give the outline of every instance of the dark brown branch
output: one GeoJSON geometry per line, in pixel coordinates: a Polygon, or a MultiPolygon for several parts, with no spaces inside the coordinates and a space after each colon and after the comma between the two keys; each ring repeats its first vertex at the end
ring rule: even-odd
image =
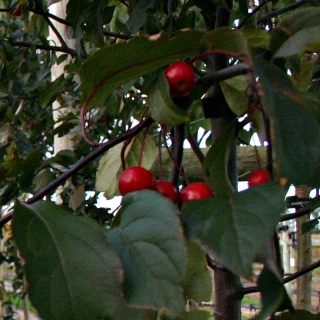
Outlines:
{"type": "Polygon", "coordinates": [[[173,150],[172,154],[173,160],[172,166],[170,174],[170,178],[169,180],[175,185],[179,184],[178,183],[178,179],[181,171],[181,166],[183,155],[184,131],[185,133],[185,124],[183,123],[174,128],[174,133],[173,150]]]}
{"type": "MultiPolygon", "coordinates": [[[[90,163],[95,159],[107,151],[111,148],[120,143],[135,135],[145,128],[149,126],[153,123],[153,119],[147,118],[142,120],[139,124],[115,138],[111,140],[101,144],[96,148],[89,154],[81,159],[71,168],[63,173],[57,178],[51,182],[42,189],[36,193],[30,198],[25,203],[30,204],[42,199],[49,193],[54,190],[59,186],[84,167],[90,163]]],[[[10,212],[4,216],[0,220],[0,225],[1,227],[6,223],[12,219],[13,212],[10,212]]]]}
{"type": "Polygon", "coordinates": [[[306,207],[299,209],[294,213],[285,214],[281,216],[280,221],[287,221],[293,219],[295,219],[310,213],[310,209],[307,205],[306,207]]]}
{"type": "Polygon", "coordinates": [[[203,85],[204,86],[208,86],[208,87],[214,84],[234,77],[240,75],[246,74],[251,71],[251,69],[249,65],[245,63],[238,63],[238,64],[212,72],[206,75],[201,77],[201,79],[199,79],[199,84],[203,85]]]}
{"type": "MultiPolygon", "coordinates": [[[[54,46],[49,45],[37,44],[32,43],[23,41],[12,41],[5,39],[1,39],[0,37],[0,42],[7,42],[11,44],[11,46],[16,47],[35,48],[37,49],[50,51],[61,52],[69,54],[73,57],[76,57],[77,55],[77,51],[68,47],[54,46]]],[[[86,56],[82,58],[87,58],[87,56],[86,56]]]]}
{"type": "MultiPolygon", "coordinates": [[[[283,279],[283,283],[287,283],[294,280],[303,275],[314,270],[319,267],[320,267],[320,260],[318,260],[318,261],[306,267],[301,269],[294,273],[288,276],[283,279]]],[[[247,287],[243,288],[243,294],[246,295],[252,293],[258,292],[258,287],[256,286],[249,286],[251,287],[247,287]]]]}

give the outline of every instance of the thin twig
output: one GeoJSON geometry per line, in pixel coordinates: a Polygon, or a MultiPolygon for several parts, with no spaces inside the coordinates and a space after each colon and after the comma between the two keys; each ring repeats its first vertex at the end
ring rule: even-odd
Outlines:
{"type": "Polygon", "coordinates": [[[295,9],[307,3],[307,0],[301,0],[287,6],[269,13],[266,15],[257,19],[257,24],[261,24],[266,22],[275,17],[287,12],[295,9]]]}
{"type": "MultiPolygon", "coordinates": [[[[48,194],[59,186],[80,170],[87,165],[114,146],[134,136],[142,130],[152,124],[154,120],[151,118],[146,118],[134,127],[115,138],[111,140],[101,144],[89,154],[81,159],[68,170],[63,173],[57,178],[48,184],[43,188],[36,193],[30,198],[26,202],[27,204],[31,204],[36,202],[44,198],[48,194]]],[[[0,227],[12,219],[13,212],[10,212],[4,216],[0,220],[0,227]]]]}

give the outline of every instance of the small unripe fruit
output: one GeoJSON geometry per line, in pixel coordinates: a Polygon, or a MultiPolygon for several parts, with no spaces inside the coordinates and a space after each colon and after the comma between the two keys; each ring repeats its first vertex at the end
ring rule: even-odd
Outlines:
{"type": "Polygon", "coordinates": [[[138,166],[133,166],[124,170],[119,179],[118,185],[119,193],[123,196],[130,192],[143,190],[148,189],[153,189],[155,179],[152,173],[148,170],[142,167],[138,166]]]}
{"type": "Polygon", "coordinates": [[[249,188],[250,187],[252,187],[263,184],[269,181],[270,180],[270,176],[269,171],[264,169],[260,169],[251,173],[248,179],[249,188]]]}
{"type": "Polygon", "coordinates": [[[192,67],[188,63],[180,61],[181,62],[176,62],[167,67],[165,71],[165,75],[169,85],[171,94],[174,96],[182,96],[186,95],[190,93],[194,87],[196,83],[196,76],[194,71],[192,67]]]}
{"type": "Polygon", "coordinates": [[[192,200],[196,200],[201,199],[214,197],[214,194],[207,184],[203,182],[195,182],[191,183],[183,189],[180,193],[181,204],[182,204],[187,201],[192,200]]]}

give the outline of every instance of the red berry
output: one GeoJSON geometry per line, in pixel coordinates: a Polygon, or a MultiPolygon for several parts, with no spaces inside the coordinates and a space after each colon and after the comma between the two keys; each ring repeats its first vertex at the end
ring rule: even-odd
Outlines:
{"type": "Polygon", "coordinates": [[[16,7],[14,11],[13,10],[13,15],[17,17],[22,15],[22,9],[21,11],[20,7],[16,7]]]}
{"type": "Polygon", "coordinates": [[[202,199],[207,198],[213,197],[215,195],[214,194],[207,184],[203,182],[194,182],[185,187],[180,193],[181,204],[183,204],[185,201],[202,199]]]}
{"type": "Polygon", "coordinates": [[[269,170],[260,169],[262,170],[258,170],[251,173],[248,179],[249,187],[251,187],[266,183],[267,182],[270,180],[270,175],[268,171],[269,170]]]}
{"type": "Polygon", "coordinates": [[[192,67],[188,63],[184,62],[175,62],[166,68],[165,75],[169,85],[171,94],[175,96],[182,96],[186,95],[191,92],[194,87],[196,83],[196,78],[195,73],[192,67]]]}
{"type": "Polygon", "coordinates": [[[124,170],[119,179],[118,186],[120,194],[123,196],[130,192],[142,190],[147,189],[153,189],[154,182],[155,180],[153,174],[148,170],[142,167],[138,166],[134,166],[124,170]]]}
{"type": "Polygon", "coordinates": [[[173,201],[173,203],[177,203],[179,198],[179,194],[178,191],[174,185],[170,182],[161,180],[162,181],[156,181],[154,187],[155,190],[164,196],[167,197],[173,201]]]}

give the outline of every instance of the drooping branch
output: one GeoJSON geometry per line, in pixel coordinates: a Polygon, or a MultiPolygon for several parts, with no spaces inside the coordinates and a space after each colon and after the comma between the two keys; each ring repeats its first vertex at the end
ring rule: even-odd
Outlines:
{"type": "MultiPolygon", "coordinates": [[[[98,157],[116,145],[139,133],[140,131],[149,126],[153,123],[153,118],[146,118],[134,127],[115,138],[99,145],[99,146],[86,156],[81,159],[68,170],[64,172],[57,178],[48,184],[43,188],[36,193],[30,198],[26,202],[27,204],[31,204],[36,202],[44,198],[48,194],[70,178],[84,167],[90,163],[98,157]]],[[[10,212],[4,216],[0,220],[0,228],[5,224],[12,219],[13,212],[10,212]]]]}

